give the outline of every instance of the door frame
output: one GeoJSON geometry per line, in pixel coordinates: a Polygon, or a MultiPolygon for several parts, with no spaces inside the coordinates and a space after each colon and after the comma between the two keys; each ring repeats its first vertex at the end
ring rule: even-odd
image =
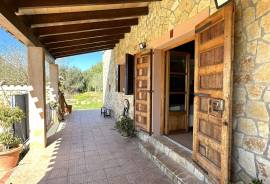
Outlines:
{"type": "Polygon", "coordinates": [[[160,38],[153,41],[149,44],[149,48],[153,48],[152,77],[152,88],[154,92],[152,95],[152,129],[154,135],[161,135],[165,134],[165,99],[166,95],[165,80],[165,74],[166,52],[173,48],[180,46],[184,44],[195,40],[195,26],[210,16],[210,9],[206,8],[195,16],[184,22],[177,25],[170,31],[161,36],[160,38]],[[158,82],[154,81],[158,79],[158,82]]]}

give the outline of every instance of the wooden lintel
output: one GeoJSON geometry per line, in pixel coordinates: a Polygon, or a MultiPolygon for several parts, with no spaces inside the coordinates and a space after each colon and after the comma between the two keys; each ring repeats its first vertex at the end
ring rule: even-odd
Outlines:
{"type": "Polygon", "coordinates": [[[54,26],[44,27],[33,28],[33,30],[36,35],[43,36],[54,35],[66,33],[72,33],[90,30],[99,29],[113,28],[122,27],[126,27],[139,24],[138,23],[138,18],[131,18],[127,19],[117,20],[108,21],[104,21],[88,23],[84,23],[67,25],[54,26]]]}
{"type": "Polygon", "coordinates": [[[38,25],[42,24],[59,23],[76,21],[89,20],[94,19],[92,20],[103,19],[111,19],[115,18],[132,17],[136,16],[147,15],[148,13],[148,7],[140,7],[136,8],[126,8],[120,9],[102,10],[90,11],[82,12],[62,13],[45,14],[31,15],[26,15],[20,16],[30,21],[30,24],[33,25],[38,24],[38,25]]]}
{"type": "Polygon", "coordinates": [[[70,6],[91,5],[103,5],[112,4],[131,3],[140,3],[144,2],[161,1],[159,0],[117,0],[78,0],[74,1],[66,0],[20,0],[19,3],[19,8],[34,8],[53,7],[58,7],[65,6],[63,7],[70,6]]]}
{"type": "Polygon", "coordinates": [[[123,33],[122,34],[130,32],[130,27],[126,27],[122,28],[118,28],[101,30],[97,30],[85,32],[75,33],[66,34],[49,36],[43,37],[40,38],[41,42],[48,43],[53,43],[66,41],[71,40],[77,40],[85,38],[91,38],[103,36],[116,35],[123,33]]]}
{"type": "Polygon", "coordinates": [[[66,42],[49,43],[43,43],[45,44],[47,48],[62,48],[67,47],[71,45],[77,46],[78,45],[82,45],[92,43],[100,43],[110,41],[116,40],[120,40],[120,39],[124,38],[124,34],[118,34],[120,35],[104,36],[94,38],[90,38],[77,40],[65,41],[66,42]]]}

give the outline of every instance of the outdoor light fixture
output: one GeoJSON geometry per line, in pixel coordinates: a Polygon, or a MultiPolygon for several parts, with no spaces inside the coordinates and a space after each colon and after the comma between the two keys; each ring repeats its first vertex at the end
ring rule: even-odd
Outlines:
{"type": "Polygon", "coordinates": [[[140,50],[141,49],[145,49],[146,47],[146,43],[144,42],[143,42],[139,43],[140,50]]]}
{"type": "Polygon", "coordinates": [[[215,0],[216,8],[218,9],[230,2],[232,0],[215,0]]]}

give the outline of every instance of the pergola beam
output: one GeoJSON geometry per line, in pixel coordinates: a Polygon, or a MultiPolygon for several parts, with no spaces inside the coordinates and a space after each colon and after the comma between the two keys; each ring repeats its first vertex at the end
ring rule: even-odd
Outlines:
{"type": "MultiPolygon", "coordinates": [[[[34,34],[32,30],[23,23],[20,18],[15,15],[11,10],[13,8],[9,8],[6,3],[2,0],[0,0],[0,19],[4,27],[15,36],[20,40],[26,45],[29,46],[33,46],[44,47],[43,45],[37,38],[34,34]]],[[[46,50],[46,52],[49,56],[51,54],[46,50]]]]}
{"type": "Polygon", "coordinates": [[[74,40],[61,42],[53,43],[43,43],[45,44],[47,48],[62,48],[67,47],[71,45],[77,46],[78,45],[82,45],[92,43],[100,43],[114,40],[118,40],[117,41],[123,38],[124,38],[124,34],[117,34],[119,35],[107,36],[103,36],[94,38],[90,38],[78,40],[74,40]]]}
{"type": "Polygon", "coordinates": [[[22,17],[27,20],[28,20],[30,25],[41,24],[47,24],[45,25],[56,23],[62,23],[74,21],[90,20],[105,19],[121,18],[126,17],[133,17],[137,16],[146,15],[148,14],[148,7],[141,7],[137,8],[125,8],[121,9],[103,10],[90,11],[82,12],[62,13],[45,14],[31,15],[24,15],[20,17],[22,17]]]}
{"type": "Polygon", "coordinates": [[[76,49],[70,49],[57,52],[52,52],[53,55],[63,54],[73,52],[77,52],[89,50],[93,49],[112,48],[116,45],[114,44],[108,44],[106,45],[96,46],[88,47],[84,47],[76,49]]]}
{"type": "Polygon", "coordinates": [[[161,1],[159,0],[117,0],[78,0],[74,1],[68,0],[20,0],[19,3],[19,8],[39,8],[48,7],[71,6],[90,5],[105,5],[112,4],[131,3],[140,3],[144,2],[161,1]]]}
{"type": "Polygon", "coordinates": [[[49,36],[43,37],[40,38],[41,42],[46,43],[54,43],[66,41],[71,40],[78,40],[86,38],[91,38],[103,36],[115,35],[122,34],[130,32],[130,27],[125,27],[123,28],[118,28],[101,30],[97,30],[85,32],[75,33],[66,34],[49,36]]]}
{"type": "Polygon", "coordinates": [[[53,48],[49,49],[49,51],[54,53],[59,52],[63,52],[65,51],[78,49],[85,48],[97,47],[107,45],[114,45],[118,43],[120,41],[118,40],[111,40],[113,41],[108,41],[97,43],[90,43],[82,45],[76,45],[78,46],[72,45],[62,48],[53,48]]]}
{"type": "Polygon", "coordinates": [[[76,55],[89,53],[93,52],[102,51],[106,50],[113,49],[113,47],[101,47],[101,48],[85,49],[86,50],[76,51],[72,51],[68,53],[69,52],[57,54],[53,55],[57,58],[65,57],[70,56],[76,55]]]}
{"type": "Polygon", "coordinates": [[[36,35],[43,36],[54,35],[66,33],[72,33],[85,31],[89,30],[102,29],[110,28],[127,27],[138,24],[138,18],[132,18],[130,19],[115,20],[109,21],[105,21],[88,23],[74,24],[69,25],[53,26],[37,28],[33,28],[33,30],[36,35]]]}

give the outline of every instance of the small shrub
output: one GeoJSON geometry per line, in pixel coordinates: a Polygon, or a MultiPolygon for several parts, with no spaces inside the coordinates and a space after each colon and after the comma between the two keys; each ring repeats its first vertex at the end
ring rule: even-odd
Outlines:
{"type": "Polygon", "coordinates": [[[253,181],[249,184],[263,184],[263,180],[257,179],[256,179],[252,180],[253,181]]]}
{"type": "Polygon", "coordinates": [[[0,133],[0,143],[4,145],[4,150],[0,150],[0,151],[4,151],[10,149],[15,148],[21,143],[21,139],[15,136],[11,133],[7,132],[3,133],[0,133]]]}
{"type": "Polygon", "coordinates": [[[133,124],[133,120],[130,118],[126,116],[121,116],[119,120],[116,122],[115,127],[119,131],[121,135],[126,137],[130,137],[135,135],[135,129],[133,124]]]}
{"type": "Polygon", "coordinates": [[[5,105],[0,104],[0,127],[3,128],[3,132],[1,133],[0,134],[0,147],[1,147],[0,151],[4,151],[17,147],[21,142],[21,140],[13,134],[12,129],[13,124],[18,123],[20,123],[23,118],[24,118],[24,114],[22,110],[17,107],[13,108],[5,105]]]}

